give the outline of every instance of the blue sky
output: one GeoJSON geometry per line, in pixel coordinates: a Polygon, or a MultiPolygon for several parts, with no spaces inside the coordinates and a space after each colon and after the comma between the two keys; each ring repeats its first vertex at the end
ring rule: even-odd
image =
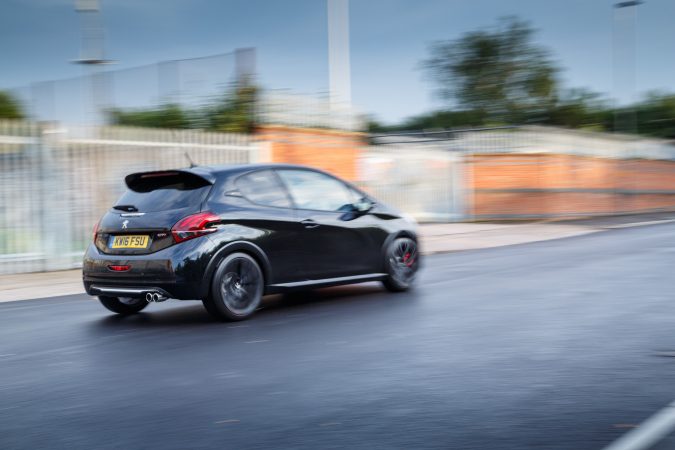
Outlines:
{"type": "MultiPolygon", "coordinates": [[[[389,123],[442,106],[435,96],[432,83],[418,67],[432,41],[456,38],[466,31],[491,25],[500,16],[515,15],[531,21],[538,30],[537,41],[548,48],[563,71],[561,75],[566,87],[585,87],[612,95],[612,0],[350,0],[352,96],[357,107],[389,123]]],[[[118,61],[116,68],[124,68],[160,61],[228,52],[238,47],[257,47],[259,80],[267,87],[286,88],[308,93],[325,92],[328,86],[326,0],[101,0],[107,56],[118,61]]],[[[0,88],[14,87],[48,79],[72,77],[82,73],[82,69],[67,62],[78,57],[80,42],[79,22],[71,0],[3,0],[0,15],[0,88]]],[[[636,92],[654,89],[674,90],[675,54],[675,0],[648,0],[638,10],[636,92]]],[[[624,101],[629,97],[623,90],[617,96],[624,101]]]]}

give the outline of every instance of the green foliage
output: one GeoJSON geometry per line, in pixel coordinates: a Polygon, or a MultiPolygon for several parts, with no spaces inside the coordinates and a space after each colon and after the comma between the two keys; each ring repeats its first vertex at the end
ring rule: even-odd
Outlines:
{"type": "Polygon", "coordinates": [[[368,131],[372,133],[382,133],[396,131],[407,131],[435,129],[465,128],[483,126],[486,122],[486,118],[484,113],[480,111],[444,111],[433,112],[411,117],[399,124],[387,126],[380,123],[374,120],[369,121],[368,126],[368,131]]]}
{"type": "Polygon", "coordinates": [[[527,116],[538,115],[544,118],[547,112],[555,102],[557,85],[556,75],[558,70],[550,61],[545,50],[531,42],[534,31],[527,22],[512,17],[501,19],[496,28],[470,32],[453,41],[438,42],[431,47],[431,57],[423,63],[438,83],[441,93],[446,99],[453,100],[464,110],[478,111],[492,122],[520,122],[527,116]]]}
{"type": "Polygon", "coordinates": [[[423,66],[433,77],[442,96],[459,109],[432,112],[410,118],[396,125],[385,125],[372,121],[368,131],[377,132],[429,129],[461,128],[510,124],[543,124],[573,128],[641,134],[665,138],[675,138],[675,95],[666,93],[650,93],[643,101],[615,110],[603,96],[585,89],[573,89],[562,91],[557,80],[558,68],[550,61],[547,50],[533,42],[534,30],[527,22],[511,17],[501,19],[495,27],[466,33],[455,40],[435,43],[430,49],[430,57],[423,62],[423,66]]]}
{"type": "Polygon", "coordinates": [[[255,125],[255,107],[257,96],[257,88],[251,85],[243,85],[235,88],[233,93],[226,96],[213,106],[206,109],[204,118],[207,128],[211,130],[225,132],[239,132],[243,133],[252,131],[255,125]]]}
{"type": "MultiPolygon", "coordinates": [[[[626,106],[615,111],[601,95],[584,89],[573,89],[564,93],[546,113],[545,118],[538,114],[522,114],[520,124],[536,123],[571,128],[578,128],[595,131],[617,131],[623,133],[632,133],[660,138],[675,139],[675,94],[665,93],[650,93],[641,101],[633,105],[626,106]],[[621,120],[621,115],[634,117],[635,123],[634,128],[626,128],[626,119],[621,120]]],[[[398,124],[386,125],[371,120],[368,131],[374,133],[436,129],[469,128],[473,127],[503,125],[504,123],[491,121],[479,111],[436,111],[407,119],[398,124]]]]}
{"type": "Polygon", "coordinates": [[[167,104],[155,109],[122,110],[116,109],[109,111],[109,116],[112,123],[119,125],[161,128],[190,128],[191,123],[189,113],[183,110],[179,105],[173,104],[167,104]]]}
{"type": "Polygon", "coordinates": [[[391,127],[383,125],[383,124],[375,119],[371,118],[367,120],[366,125],[366,131],[370,133],[381,133],[389,131],[391,131],[391,127]]]}
{"type": "Polygon", "coordinates": [[[244,84],[236,86],[222,97],[211,104],[194,110],[186,110],[179,105],[169,104],[153,109],[122,110],[116,109],[109,111],[109,117],[112,124],[133,126],[163,128],[198,128],[224,132],[251,132],[255,124],[255,104],[258,90],[254,85],[244,84]]]}
{"type": "Polygon", "coordinates": [[[571,89],[562,95],[555,104],[549,110],[546,118],[543,122],[548,124],[572,128],[580,128],[604,130],[604,129],[611,126],[613,115],[607,101],[600,94],[592,92],[586,89],[571,89]]]}
{"type": "Polygon", "coordinates": [[[637,129],[639,133],[656,137],[675,139],[675,94],[660,93],[652,92],[647,95],[644,101],[638,104],[634,109],[637,120],[637,129]]]}
{"type": "Polygon", "coordinates": [[[18,101],[14,99],[10,93],[4,91],[0,91],[0,119],[20,119],[24,118],[24,115],[18,101]]]}

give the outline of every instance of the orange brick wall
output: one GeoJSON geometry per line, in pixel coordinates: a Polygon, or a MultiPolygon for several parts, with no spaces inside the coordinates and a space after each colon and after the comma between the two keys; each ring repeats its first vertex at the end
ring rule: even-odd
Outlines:
{"type": "Polygon", "coordinates": [[[675,210],[675,162],[671,161],[606,159],[571,155],[537,154],[491,154],[470,156],[465,160],[467,189],[472,193],[473,204],[471,214],[475,218],[497,218],[582,216],[587,215],[675,210]]]}
{"type": "Polygon", "coordinates": [[[268,125],[259,127],[256,133],[256,137],[259,141],[267,143],[269,152],[267,158],[269,162],[287,163],[307,165],[322,169],[350,181],[356,181],[357,175],[357,162],[361,149],[365,142],[365,135],[361,133],[319,129],[268,125]]]}
{"type": "MultiPolygon", "coordinates": [[[[466,191],[469,217],[480,219],[498,218],[561,217],[675,210],[675,162],[650,160],[624,160],[573,155],[540,153],[542,154],[485,154],[468,156],[464,159],[466,191]]],[[[357,163],[365,144],[365,134],[333,130],[267,125],[259,127],[255,135],[267,150],[265,161],[307,165],[319,168],[351,181],[357,181],[357,163]]]]}

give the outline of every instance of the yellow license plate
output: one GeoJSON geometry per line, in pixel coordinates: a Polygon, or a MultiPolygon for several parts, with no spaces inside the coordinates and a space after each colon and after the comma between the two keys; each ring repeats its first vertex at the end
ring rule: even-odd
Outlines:
{"type": "Polygon", "coordinates": [[[120,236],[114,236],[110,244],[110,248],[145,248],[148,246],[149,236],[147,235],[124,235],[120,236]]]}

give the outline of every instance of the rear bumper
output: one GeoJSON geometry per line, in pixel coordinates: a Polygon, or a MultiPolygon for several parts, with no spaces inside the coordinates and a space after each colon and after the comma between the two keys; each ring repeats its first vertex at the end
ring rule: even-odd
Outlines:
{"type": "Polygon", "coordinates": [[[94,245],[90,245],[85,254],[83,262],[83,281],[86,292],[90,295],[101,295],[135,297],[143,297],[150,291],[162,293],[167,297],[177,299],[201,299],[204,295],[204,285],[209,283],[205,278],[206,269],[213,245],[209,239],[203,237],[187,241],[147,255],[109,255],[100,252],[94,245]],[[130,265],[130,270],[119,273],[108,268],[113,265],[130,265]]]}
{"type": "Polygon", "coordinates": [[[145,298],[148,293],[152,294],[156,293],[160,294],[164,297],[171,297],[171,294],[163,289],[155,287],[144,286],[146,287],[106,286],[91,283],[87,290],[90,292],[90,295],[98,295],[118,297],[145,298]]]}

